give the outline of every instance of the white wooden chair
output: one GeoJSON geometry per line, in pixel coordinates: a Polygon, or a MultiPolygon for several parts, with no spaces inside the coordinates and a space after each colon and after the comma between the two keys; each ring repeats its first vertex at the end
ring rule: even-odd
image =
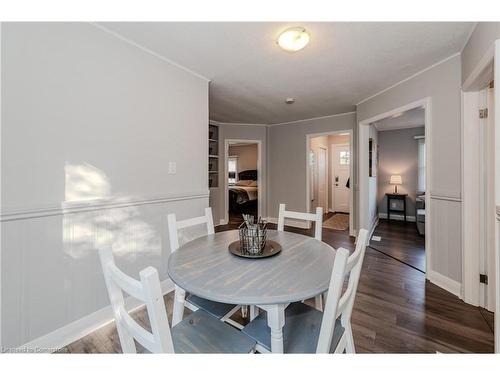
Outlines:
{"type": "Polygon", "coordinates": [[[139,281],[123,273],[115,264],[111,249],[107,247],[99,250],[101,263],[123,353],[136,353],[136,341],[149,351],[155,353],[251,353],[256,343],[237,330],[201,311],[194,312],[170,330],[157,270],[152,267],[148,267],[141,271],[139,281]],[[150,324],[151,332],[138,324],[125,309],[123,291],[137,299],[145,303],[150,324]]]}
{"type": "MultiPolygon", "coordinates": [[[[229,318],[239,309],[239,306],[211,301],[191,294],[186,297],[184,290],[176,286],[175,294],[176,302],[174,305],[174,315],[172,321],[174,326],[182,320],[184,306],[192,311],[203,310],[215,318],[225,321],[241,329],[243,326],[229,318]]],[[[179,230],[180,230],[198,225],[205,224],[208,236],[215,233],[211,208],[205,208],[205,215],[180,221],[177,221],[175,214],[168,214],[168,221],[169,239],[172,254],[179,248],[179,230]]]]}
{"type": "MultiPolygon", "coordinates": [[[[355,346],[352,332],[351,321],[352,312],[366,247],[368,243],[368,232],[364,229],[360,229],[355,251],[350,257],[347,249],[339,248],[336,254],[324,313],[300,302],[291,304],[285,311],[285,325],[283,329],[284,353],[344,353],[355,353],[355,346]],[[345,277],[349,277],[346,290],[342,293],[345,277]]],[[[241,331],[257,342],[257,348],[264,352],[271,351],[270,330],[268,326],[266,313],[262,313],[241,331]]]]}
{"type": "MultiPolygon", "coordinates": [[[[278,231],[284,231],[285,219],[288,218],[297,219],[305,221],[315,221],[315,238],[320,241],[322,240],[323,207],[316,207],[316,214],[309,213],[305,213],[293,211],[286,211],[286,204],[280,204],[279,207],[278,223],[277,228],[278,231]]],[[[315,305],[318,310],[322,311],[323,307],[323,295],[319,295],[315,297],[315,305]]]]}
{"type": "Polygon", "coordinates": [[[306,221],[311,221],[315,222],[315,235],[314,237],[318,240],[322,241],[322,234],[323,212],[323,207],[316,207],[316,214],[310,213],[306,213],[291,211],[287,211],[285,204],[279,204],[279,212],[277,230],[280,231],[284,231],[285,219],[288,218],[301,220],[306,221]]]}

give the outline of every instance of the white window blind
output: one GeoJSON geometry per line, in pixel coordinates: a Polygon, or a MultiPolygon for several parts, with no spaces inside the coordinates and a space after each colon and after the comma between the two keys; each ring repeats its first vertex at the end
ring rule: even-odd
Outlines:
{"type": "Polygon", "coordinates": [[[425,192],[426,186],[426,181],[425,177],[426,173],[426,159],[425,161],[426,149],[425,138],[421,138],[419,139],[418,140],[418,191],[421,192],[425,192]]]}

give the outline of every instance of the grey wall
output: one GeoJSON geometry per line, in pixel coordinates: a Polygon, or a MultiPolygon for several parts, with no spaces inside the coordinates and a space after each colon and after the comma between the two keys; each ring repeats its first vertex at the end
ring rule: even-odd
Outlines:
{"type": "Polygon", "coordinates": [[[268,184],[267,175],[267,130],[266,126],[254,125],[226,124],[220,124],[219,127],[219,180],[219,188],[211,189],[210,194],[210,207],[212,207],[214,218],[214,223],[217,224],[224,218],[224,180],[227,176],[224,176],[224,168],[225,162],[224,155],[225,139],[251,140],[260,140],[262,143],[261,178],[259,196],[261,201],[262,212],[258,213],[263,217],[267,217],[267,193],[265,188],[268,184]]]}
{"type": "MultiPolygon", "coordinates": [[[[111,243],[119,266],[135,277],[139,270],[149,265],[157,266],[162,281],[168,281],[166,270],[169,252],[166,219],[167,213],[174,212],[181,218],[201,215],[208,202],[207,172],[208,82],[119,39],[88,23],[3,23],[1,37],[2,162],[1,167],[2,191],[1,201],[2,259],[2,345],[9,347],[19,346],[82,319],[77,326],[81,331],[112,316],[100,313],[109,303],[96,250],[100,246],[111,243]],[[177,162],[177,174],[167,174],[168,161],[177,162]]],[[[71,332],[65,331],[58,338],[71,337],[71,332]]]]}
{"type": "Polygon", "coordinates": [[[257,169],[258,148],[257,144],[251,144],[247,145],[237,145],[229,146],[229,156],[237,156],[238,158],[237,169],[238,173],[242,171],[249,170],[253,170],[257,169]]]}
{"type": "Polygon", "coordinates": [[[378,132],[379,152],[378,185],[378,213],[387,214],[387,199],[385,194],[394,192],[394,185],[389,185],[390,175],[401,175],[403,184],[398,186],[398,192],[408,194],[407,201],[407,216],[415,216],[415,201],[418,184],[418,142],[413,138],[417,135],[424,135],[424,127],[416,128],[385,131],[378,132]]]}
{"type": "Polygon", "coordinates": [[[462,83],[466,80],[482,57],[493,44],[496,39],[500,39],[500,22],[479,22],[473,32],[470,38],[463,49],[461,57],[462,59],[462,83]]]}
{"type": "Polygon", "coordinates": [[[430,209],[433,235],[431,245],[433,250],[431,262],[432,269],[460,283],[462,275],[461,228],[461,65],[460,56],[456,56],[425,72],[386,91],[357,106],[358,122],[424,98],[430,97],[432,101],[432,126],[429,144],[429,133],[427,145],[431,150],[432,158],[429,162],[431,170],[431,186],[430,191],[431,205],[430,209]]]}
{"type": "Polygon", "coordinates": [[[306,135],[334,131],[355,129],[356,123],[356,113],[341,115],[302,121],[288,124],[269,126],[268,131],[269,152],[268,175],[269,182],[268,211],[270,217],[277,217],[279,203],[285,203],[290,210],[306,211],[306,135]]]}

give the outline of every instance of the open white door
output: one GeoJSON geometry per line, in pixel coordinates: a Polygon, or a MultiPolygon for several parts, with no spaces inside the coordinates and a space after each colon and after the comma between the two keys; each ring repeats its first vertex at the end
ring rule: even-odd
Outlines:
{"type": "Polygon", "coordinates": [[[347,182],[350,177],[350,148],[349,144],[335,144],[332,148],[332,181],[333,195],[332,193],[333,203],[332,207],[335,212],[349,213],[349,189],[347,186],[347,182]]]}

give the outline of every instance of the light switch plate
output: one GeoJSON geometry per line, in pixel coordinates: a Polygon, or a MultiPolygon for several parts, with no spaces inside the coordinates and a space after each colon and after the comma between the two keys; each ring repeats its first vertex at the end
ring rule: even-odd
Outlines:
{"type": "Polygon", "coordinates": [[[176,162],[169,162],[168,167],[168,174],[176,174],[176,162]]]}

